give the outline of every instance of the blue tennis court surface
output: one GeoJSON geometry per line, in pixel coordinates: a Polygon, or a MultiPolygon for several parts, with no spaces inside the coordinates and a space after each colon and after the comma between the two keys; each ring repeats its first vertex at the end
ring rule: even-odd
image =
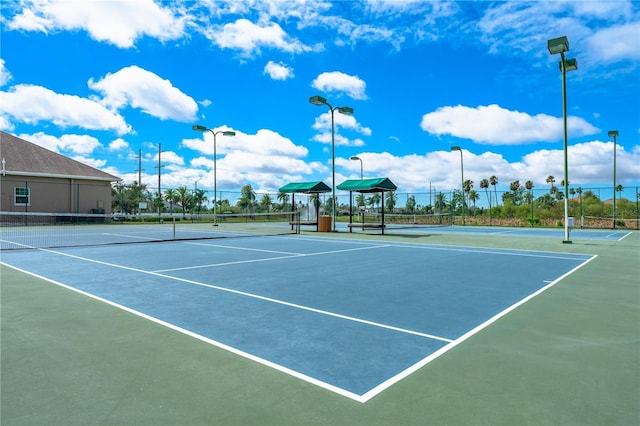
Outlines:
{"type": "Polygon", "coordinates": [[[63,249],[11,251],[1,255],[3,263],[83,293],[358,401],[364,402],[453,347],[592,259],[591,255],[432,245],[292,236],[212,240],[67,248],[63,249]]]}

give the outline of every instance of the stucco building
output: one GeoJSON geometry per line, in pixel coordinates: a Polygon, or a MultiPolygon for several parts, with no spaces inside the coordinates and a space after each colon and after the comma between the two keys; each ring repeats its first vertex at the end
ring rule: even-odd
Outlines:
{"type": "Polygon", "coordinates": [[[9,212],[85,213],[111,213],[111,184],[120,178],[74,160],[7,133],[0,131],[0,159],[1,163],[0,182],[0,211],[9,212]]]}

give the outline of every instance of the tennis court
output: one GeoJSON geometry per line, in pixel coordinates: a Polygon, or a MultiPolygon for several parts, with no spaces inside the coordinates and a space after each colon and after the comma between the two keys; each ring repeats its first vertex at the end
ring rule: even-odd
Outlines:
{"type": "MultiPolygon", "coordinates": [[[[367,406],[420,371],[429,370],[432,362],[499,321],[510,321],[504,317],[599,259],[598,244],[616,244],[623,236],[603,232],[589,233],[589,244],[567,248],[542,237],[536,249],[494,247],[469,244],[441,243],[444,238],[455,238],[454,227],[437,229],[448,233],[426,242],[392,235],[381,236],[338,234],[264,235],[253,238],[191,239],[150,244],[115,244],[3,251],[1,264],[103,303],[192,339],[220,349],[234,356],[292,377],[294,381],[310,385],[367,406]]],[[[508,237],[529,239],[524,230],[513,230],[508,237]]],[[[492,237],[503,238],[495,228],[492,237]]],[[[220,356],[213,353],[211,363],[220,356]]]]}
{"type": "MultiPolygon", "coordinates": [[[[473,235],[496,236],[518,237],[531,238],[551,238],[564,239],[564,228],[520,228],[497,226],[412,226],[391,223],[386,225],[386,229],[385,234],[416,234],[473,235]]],[[[585,240],[603,240],[618,241],[630,235],[632,231],[624,229],[619,230],[605,229],[588,229],[572,228],[570,231],[570,239],[585,240]]],[[[353,228],[352,232],[364,232],[370,234],[380,234],[379,230],[366,229],[362,230],[356,224],[353,228]]],[[[338,223],[336,228],[347,230],[347,226],[343,224],[338,223]]]]}
{"type": "Polygon", "coordinates": [[[264,237],[243,240],[180,242],[149,245],[132,245],[14,252],[3,255],[4,263],[116,305],[274,367],[357,400],[365,401],[409,370],[416,368],[457,343],[474,330],[485,325],[590,260],[592,256],[528,251],[496,250],[389,243],[373,243],[307,238],[264,237]],[[464,270],[450,267],[462,262],[477,272],[472,279],[464,270]],[[531,272],[515,286],[512,279],[524,270],[531,272]]]}

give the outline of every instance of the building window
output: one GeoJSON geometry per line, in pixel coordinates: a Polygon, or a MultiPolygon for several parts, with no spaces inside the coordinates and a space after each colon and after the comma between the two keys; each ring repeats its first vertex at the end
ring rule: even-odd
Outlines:
{"type": "Polygon", "coordinates": [[[30,206],[30,187],[15,187],[14,190],[14,204],[17,206],[30,206]]]}

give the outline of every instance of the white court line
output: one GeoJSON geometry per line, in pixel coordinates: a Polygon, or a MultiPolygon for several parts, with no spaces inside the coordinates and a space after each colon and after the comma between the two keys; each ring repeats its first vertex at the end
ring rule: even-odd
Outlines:
{"type": "Polygon", "coordinates": [[[538,295],[555,285],[560,281],[588,263],[598,256],[594,255],[592,257],[535,292],[527,296],[466,333],[440,349],[432,353],[417,363],[385,381],[361,396],[363,402],[367,401],[399,381],[413,373],[443,354],[460,344],[509,313],[538,295]]]}
{"type": "MultiPolygon", "coordinates": [[[[263,300],[317,313],[396,331],[442,341],[447,343],[444,347],[432,353],[420,361],[361,395],[343,389],[247,353],[163,321],[74,288],[37,275],[26,271],[21,271],[120,308],[208,343],[293,376],[359,402],[364,403],[456,346],[468,339],[518,307],[540,294],[597,257],[593,254],[589,259],[567,258],[576,261],[582,260],[582,263],[553,281],[542,281],[548,284],[497,314],[488,320],[454,340],[378,323],[295,304],[253,294],[181,278],[169,276],[155,272],[114,264],[46,249],[39,250],[85,261],[160,277],[263,300]]],[[[413,247],[407,244],[388,244],[384,245],[361,248],[379,248],[388,246],[413,247]]],[[[556,258],[563,257],[534,255],[524,251],[521,256],[556,258]]],[[[492,250],[465,250],[492,254],[492,250]]],[[[504,254],[508,255],[513,253],[497,251],[496,254],[504,254]]],[[[434,248],[443,250],[442,246],[434,248]]],[[[455,251],[465,251],[464,249],[459,249],[455,251]]],[[[20,269],[7,265],[15,269],[20,269]]]]}
{"type": "Polygon", "coordinates": [[[281,251],[272,250],[268,249],[262,249],[246,247],[238,246],[234,246],[218,244],[212,244],[202,243],[187,241],[182,241],[183,244],[192,245],[197,245],[207,247],[213,247],[220,248],[237,250],[242,251],[249,251],[264,252],[269,253],[290,255],[294,256],[300,254],[295,252],[281,251]]]}
{"type": "MultiPolygon", "coordinates": [[[[387,247],[387,245],[376,245],[374,246],[362,247],[347,249],[329,251],[312,253],[307,254],[303,253],[293,253],[289,255],[260,259],[243,260],[220,263],[215,263],[176,268],[172,268],[150,271],[153,272],[170,272],[174,271],[198,269],[203,268],[223,266],[239,264],[261,262],[300,257],[314,256],[331,254],[355,251],[374,249],[387,247]]],[[[257,249],[254,251],[269,252],[269,250],[257,249]]],[[[280,252],[274,251],[273,253],[282,253],[280,252]]],[[[212,245],[202,244],[206,246],[210,246],[212,245]]],[[[249,251],[254,249],[245,249],[249,251]]],[[[220,246],[225,248],[228,246],[220,246]]]]}
{"type": "Polygon", "coordinates": [[[362,397],[359,395],[336,386],[275,363],[215,340],[206,337],[144,313],[73,287],[20,268],[0,262],[1,264],[26,274],[48,282],[117,308],[143,318],[217,347],[284,373],[351,399],[363,403],[362,397]]]}
{"type": "Polygon", "coordinates": [[[393,326],[385,324],[323,310],[268,297],[233,289],[178,277],[167,275],[152,271],[148,271],[136,268],[114,264],[48,249],[38,249],[42,251],[59,255],[106,266],[112,267],[155,276],[167,279],[186,283],[252,298],[282,305],[311,312],[377,327],[445,342],[452,342],[452,339],[393,326]]]}
{"type": "MultiPolygon", "coordinates": [[[[231,289],[158,273],[92,259],[48,249],[37,249],[45,252],[72,258],[88,262],[155,276],[167,279],[204,287],[274,303],[319,314],[389,330],[418,336],[448,343],[445,348],[455,342],[454,340],[434,335],[401,328],[305,306],[241,291],[231,289]]],[[[154,317],[132,309],[92,294],[21,269],[6,265],[13,268],[92,298],[106,303],[193,337],[280,371],[284,372],[300,379],[359,402],[363,403],[375,395],[366,396],[372,391],[359,395],[288,368],[229,346],[217,341],[181,328],[154,317]]],[[[381,387],[377,386],[374,390],[381,387]]],[[[384,390],[380,389],[378,393],[384,390]]]]}
{"type": "Polygon", "coordinates": [[[629,232],[627,233],[617,240],[618,241],[620,241],[632,234],[632,232],[629,232]]]}

